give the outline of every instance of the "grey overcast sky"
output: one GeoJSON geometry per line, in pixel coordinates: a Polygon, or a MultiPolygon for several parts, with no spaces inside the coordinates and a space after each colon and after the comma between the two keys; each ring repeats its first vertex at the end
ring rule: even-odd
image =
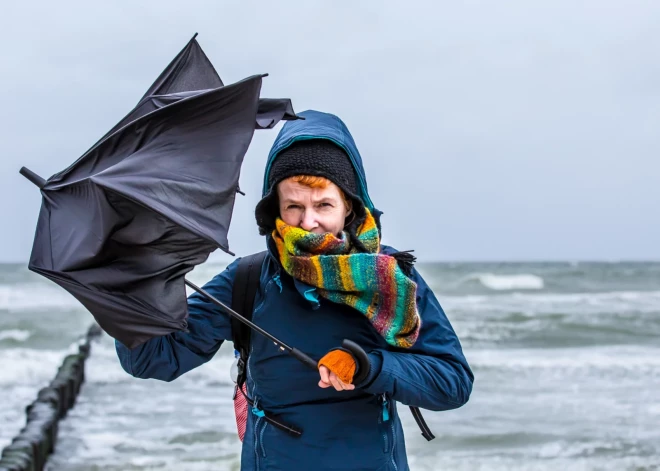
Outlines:
{"type": "MultiPolygon", "coordinates": [[[[401,249],[414,249],[420,260],[591,260],[660,259],[660,2],[627,0],[399,1],[142,1],[6,2],[0,21],[2,56],[0,123],[0,216],[0,261],[28,261],[41,198],[36,188],[17,173],[23,164],[46,178],[69,165],[133,107],[149,85],[194,34],[227,85],[255,73],[268,73],[261,96],[292,98],[296,110],[315,109],[335,113],[347,123],[362,154],[373,201],[383,212],[384,241],[401,249]]],[[[248,194],[237,201],[229,237],[231,249],[239,255],[262,250],[252,210],[258,200],[265,158],[278,129],[256,132],[242,170],[241,186],[248,194]]],[[[228,255],[213,253],[212,260],[229,259],[228,255]]]]}

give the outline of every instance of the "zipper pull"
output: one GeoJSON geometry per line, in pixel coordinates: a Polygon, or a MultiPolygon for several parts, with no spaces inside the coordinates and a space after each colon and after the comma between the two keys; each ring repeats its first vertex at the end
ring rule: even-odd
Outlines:
{"type": "Polygon", "coordinates": [[[238,351],[234,349],[234,355],[235,359],[230,368],[230,376],[232,381],[236,384],[240,372],[239,371],[239,366],[238,364],[240,359],[240,355],[238,351]]]}
{"type": "Polygon", "coordinates": [[[265,417],[265,412],[257,407],[255,406],[251,408],[252,415],[253,414],[258,417],[265,417]]]}
{"type": "Polygon", "coordinates": [[[383,422],[385,422],[389,421],[388,401],[387,398],[386,394],[382,394],[382,416],[383,422]]]}
{"type": "Polygon", "coordinates": [[[282,285],[281,280],[279,272],[277,275],[273,277],[273,279],[279,288],[280,293],[282,293],[282,285]]]}

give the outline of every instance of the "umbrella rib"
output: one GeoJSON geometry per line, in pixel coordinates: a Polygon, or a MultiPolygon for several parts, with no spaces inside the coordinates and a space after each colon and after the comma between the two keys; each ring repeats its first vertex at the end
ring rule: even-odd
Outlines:
{"type": "MultiPolygon", "coordinates": [[[[66,174],[82,162],[87,159],[90,154],[111,138],[142,121],[152,117],[155,113],[159,113],[166,109],[170,110],[175,107],[179,107],[182,103],[186,103],[203,98],[209,95],[222,91],[230,93],[226,91],[243,84],[252,80],[261,79],[269,74],[255,74],[230,85],[206,90],[201,93],[186,97],[173,103],[168,104],[139,117],[129,122],[111,134],[103,137],[97,142],[80,157],[68,167],[54,176],[57,176],[66,174]]],[[[256,121],[256,113],[255,118],[256,121]]]]}

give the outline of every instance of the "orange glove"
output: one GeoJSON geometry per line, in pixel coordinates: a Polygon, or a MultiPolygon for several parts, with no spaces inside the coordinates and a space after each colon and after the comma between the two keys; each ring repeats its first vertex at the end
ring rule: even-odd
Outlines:
{"type": "Polygon", "coordinates": [[[330,351],[318,362],[318,366],[325,366],[339,378],[344,384],[352,384],[353,379],[357,369],[357,363],[355,358],[349,351],[342,348],[338,348],[330,351]]]}

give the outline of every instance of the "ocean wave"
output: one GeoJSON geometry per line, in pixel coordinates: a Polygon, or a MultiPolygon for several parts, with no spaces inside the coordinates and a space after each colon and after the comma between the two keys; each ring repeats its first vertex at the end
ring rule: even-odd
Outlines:
{"type": "Polygon", "coordinates": [[[638,312],[645,313],[658,312],[660,308],[660,291],[611,291],[613,292],[590,293],[504,293],[489,295],[474,295],[460,296],[450,295],[437,297],[445,309],[473,312],[506,313],[522,313],[528,316],[539,314],[578,314],[588,316],[600,313],[613,313],[638,312]]]}
{"type": "Polygon", "coordinates": [[[440,302],[463,342],[470,347],[496,345],[510,347],[557,347],[561,348],[575,346],[649,344],[657,343],[660,336],[660,291],[646,292],[582,293],[578,294],[524,293],[504,293],[487,295],[440,297],[440,302]]]}
{"type": "Polygon", "coordinates": [[[48,380],[55,376],[57,370],[65,356],[77,350],[77,343],[66,350],[40,350],[24,348],[14,348],[0,349],[0,365],[2,365],[2,375],[0,375],[0,386],[35,385],[48,380]]]}
{"type": "Polygon", "coordinates": [[[216,262],[208,262],[197,266],[190,272],[186,276],[186,278],[198,285],[201,286],[209,281],[218,274],[222,272],[226,267],[228,263],[216,262]]]}
{"type": "Polygon", "coordinates": [[[497,291],[524,290],[539,290],[544,288],[545,283],[542,277],[532,274],[522,273],[524,274],[503,275],[499,275],[492,273],[471,273],[459,281],[458,285],[476,281],[485,287],[492,290],[497,291]]]}
{"type": "MultiPolygon", "coordinates": [[[[46,386],[55,376],[65,356],[77,352],[79,343],[75,342],[63,349],[53,350],[22,348],[0,348],[0,365],[2,365],[2,374],[0,374],[0,396],[3,400],[0,404],[0,449],[9,444],[13,436],[15,436],[25,424],[25,407],[35,399],[39,389],[46,386]]],[[[25,335],[18,332],[20,337],[25,335]]]]}
{"type": "Polygon", "coordinates": [[[660,348],[635,346],[615,346],[613,347],[576,347],[559,349],[494,349],[470,350],[468,359],[472,367],[486,369],[527,370],[539,372],[544,371],[593,369],[616,376],[620,371],[625,370],[643,372],[660,377],[660,348]]]}
{"type": "MultiPolygon", "coordinates": [[[[86,370],[86,382],[104,384],[102,383],[132,382],[136,380],[121,368],[116,352],[113,339],[104,333],[99,341],[95,341],[92,345],[92,353],[89,366],[86,370]]],[[[229,376],[230,367],[234,360],[233,355],[233,348],[229,348],[231,342],[226,342],[212,360],[197,368],[185,374],[185,380],[180,382],[190,382],[196,384],[222,383],[228,386],[233,384],[229,376]]]]}
{"type": "Polygon", "coordinates": [[[31,332],[24,330],[14,329],[9,330],[0,330],[0,341],[7,340],[13,340],[19,342],[25,342],[32,334],[31,332]]]}
{"type": "Polygon", "coordinates": [[[49,285],[42,283],[22,283],[24,284],[6,285],[0,285],[0,310],[13,311],[33,310],[37,309],[42,310],[56,308],[82,308],[81,304],[71,295],[64,290],[54,285],[49,285]]]}

